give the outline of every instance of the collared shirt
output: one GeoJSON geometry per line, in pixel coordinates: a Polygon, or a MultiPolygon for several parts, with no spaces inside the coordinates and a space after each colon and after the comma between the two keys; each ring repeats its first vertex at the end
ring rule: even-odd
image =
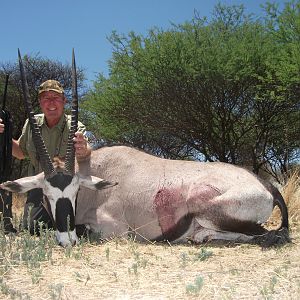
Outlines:
{"type": "MultiPolygon", "coordinates": [[[[51,128],[49,128],[47,124],[43,113],[35,115],[37,123],[40,128],[41,133],[47,150],[50,156],[51,160],[56,156],[64,158],[66,154],[67,143],[69,131],[71,123],[71,115],[63,115],[57,125],[51,128]]],[[[30,163],[28,169],[28,175],[35,175],[42,172],[37,156],[36,149],[33,142],[32,135],[32,131],[28,119],[27,119],[23,128],[22,133],[19,139],[19,145],[25,156],[30,158],[30,163]]],[[[78,131],[85,134],[86,129],[84,125],[80,122],[78,122],[78,131]]]]}

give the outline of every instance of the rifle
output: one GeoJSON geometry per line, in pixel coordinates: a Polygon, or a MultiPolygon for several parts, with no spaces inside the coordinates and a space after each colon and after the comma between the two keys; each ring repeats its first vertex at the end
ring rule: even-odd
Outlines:
{"type": "MultiPolygon", "coordinates": [[[[11,174],[12,164],[12,122],[10,113],[5,109],[6,103],[7,91],[9,75],[7,73],[6,77],[3,98],[2,108],[0,111],[0,117],[5,127],[4,133],[0,134],[0,183],[8,180],[11,174]]],[[[2,213],[3,223],[5,233],[16,232],[16,230],[13,226],[11,222],[12,216],[12,194],[0,189],[0,213],[2,213]]]]}
{"type": "Polygon", "coordinates": [[[0,183],[4,182],[4,181],[8,180],[11,173],[12,159],[12,122],[10,113],[5,108],[6,105],[7,91],[9,75],[7,74],[6,76],[4,92],[3,97],[2,109],[0,111],[0,117],[5,127],[4,133],[0,134],[0,183]]]}

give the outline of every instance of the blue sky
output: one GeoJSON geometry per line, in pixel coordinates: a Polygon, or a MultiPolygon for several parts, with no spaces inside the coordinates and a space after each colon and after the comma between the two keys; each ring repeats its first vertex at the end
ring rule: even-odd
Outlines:
{"type": "MultiPolygon", "coordinates": [[[[99,73],[103,73],[106,77],[108,73],[108,61],[112,55],[112,47],[107,38],[114,29],[119,33],[126,34],[132,31],[139,34],[147,35],[148,30],[156,26],[163,29],[171,28],[171,22],[179,24],[192,19],[194,10],[198,11],[200,15],[210,17],[214,7],[219,2],[227,5],[244,4],[247,12],[262,15],[262,10],[260,5],[266,2],[258,0],[224,0],[220,1],[216,0],[117,0],[53,0],[49,1],[33,0],[0,0],[1,21],[0,32],[1,41],[0,46],[0,62],[14,62],[17,58],[17,48],[20,48],[22,54],[39,54],[43,57],[60,61],[64,63],[71,61],[71,53],[73,46],[75,49],[77,65],[85,69],[89,86],[99,73]]],[[[281,4],[285,1],[274,1],[281,4]]]]}

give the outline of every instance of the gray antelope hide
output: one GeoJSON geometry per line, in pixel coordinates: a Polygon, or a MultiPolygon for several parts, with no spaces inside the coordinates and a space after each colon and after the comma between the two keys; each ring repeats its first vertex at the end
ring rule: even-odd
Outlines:
{"type": "Polygon", "coordinates": [[[96,191],[80,188],[78,196],[78,204],[76,216],[76,224],[86,224],[93,232],[101,232],[103,238],[133,234],[137,240],[185,242],[189,240],[198,243],[214,240],[225,240],[239,242],[253,242],[267,245],[288,242],[288,214],[286,205],[280,193],[270,184],[264,182],[250,172],[242,168],[229,164],[217,162],[210,163],[162,159],[130,147],[123,146],[101,147],[92,153],[90,165],[81,167],[83,172],[99,177],[104,178],[109,182],[119,182],[114,187],[96,191]],[[281,227],[277,230],[268,231],[262,226],[269,218],[276,204],[280,209],[282,217],[281,227]]]}

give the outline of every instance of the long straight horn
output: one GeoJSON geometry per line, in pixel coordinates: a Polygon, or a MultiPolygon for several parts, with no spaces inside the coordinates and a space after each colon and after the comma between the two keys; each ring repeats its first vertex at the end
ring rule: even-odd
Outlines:
{"type": "Polygon", "coordinates": [[[25,72],[20,52],[19,48],[18,50],[19,64],[21,76],[23,95],[24,102],[27,113],[32,131],[32,136],[34,144],[40,160],[40,164],[44,173],[46,178],[48,178],[55,174],[55,170],[51,161],[51,159],[46,148],[43,140],[41,134],[40,129],[36,121],[33,110],[32,104],[30,100],[29,91],[25,72]]]}
{"type": "Polygon", "coordinates": [[[67,148],[66,153],[65,164],[65,168],[66,172],[72,175],[74,175],[75,171],[75,151],[73,139],[78,127],[78,101],[77,80],[76,67],[74,50],[73,48],[72,55],[72,99],[71,120],[71,127],[69,132],[67,148]]]}

